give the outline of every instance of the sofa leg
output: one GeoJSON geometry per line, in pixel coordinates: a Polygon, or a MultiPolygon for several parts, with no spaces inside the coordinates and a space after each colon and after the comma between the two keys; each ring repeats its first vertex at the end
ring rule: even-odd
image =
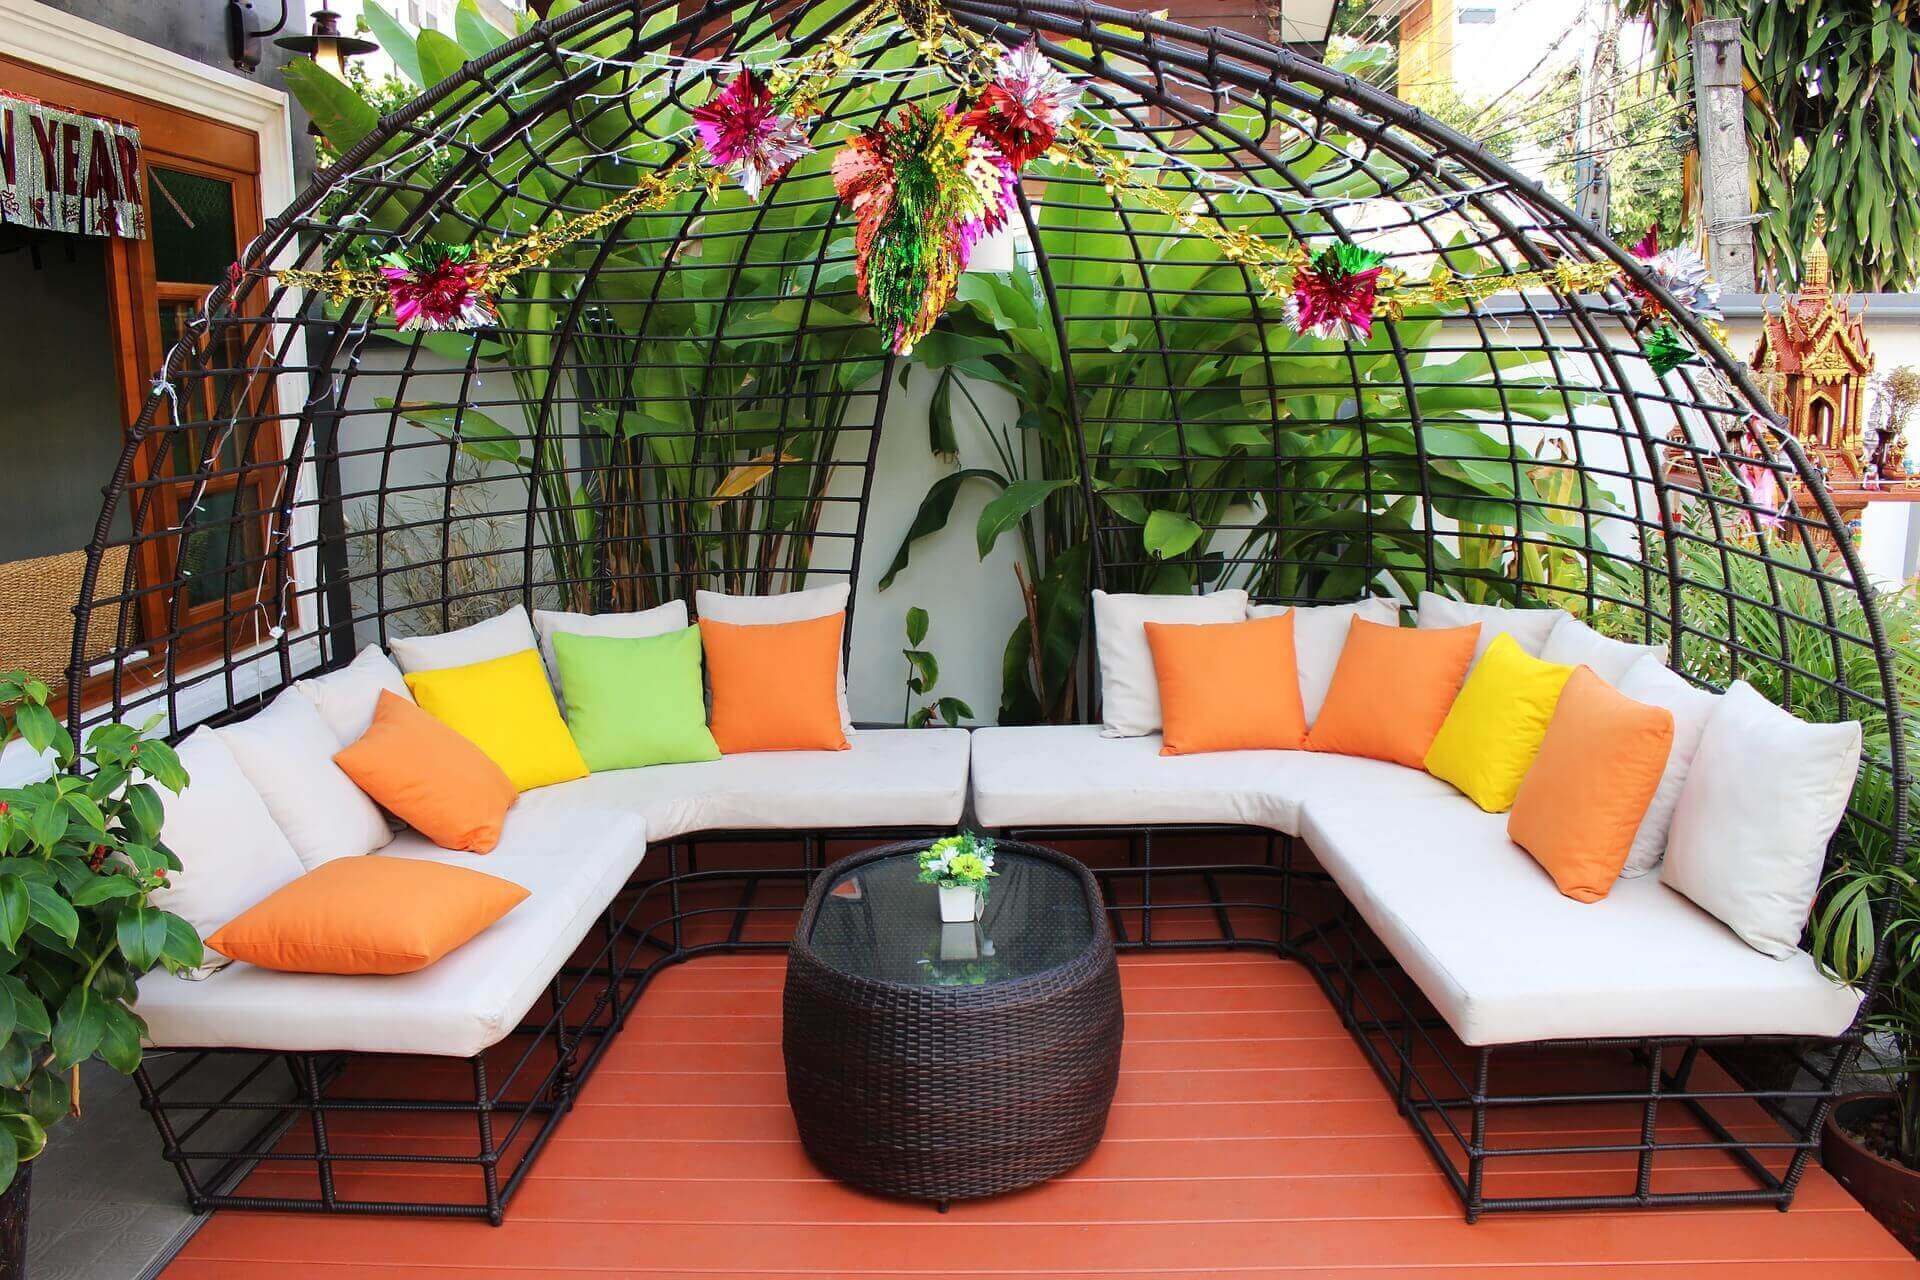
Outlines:
{"type": "Polygon", "coordinates": [[[488,1222],[495,1226],[501,1225],[504,1218],[504,1206],[501,1200],[498,1173],[499,1154],[495,1147],[492,1120],[493,1101],[490,1092],[486,1067],[483,1055],[476,1055],[471,1060],[480,1147],[481,1166],[488,1222]]]}
{"type": "Polygon", "coordinates": [[[1474,1088],[1470,1099],[1472,1106],[1471,1141],[1468,1151],[1469,1165],[1465,1211],[1465,1220],[1470,1225],[1477,1222],[1483,1206],[1487,1110],[1491,1049],[1483,1047],[1477,1051],[1474,1088]]]}
{"type": "Polygon", "coordinates": [[[189,1206],[194,1213],[199,1214],[209,1211],[206,1198],[190,1163],[182,1154],[178,1136],[171,1118],[167,1113],[143,1060],[134,1075],[142,1106],[152,1117],[163,1143],[163,1155],[174,1167],[181,1181],[189,1206]]]}
{"type": "Polygon", "coordinates": [[[318,1072],[311,1053],[288,1057],[289,1067],[295,1071],[296,1085],[309,1112],[315,1148],[316,1166],[322,1205],[330,1210],[336,1207],[337,1197],[325,1115],[321,1105],[321,1086],[318,1072]]]}
{"type": "Polygon", "coordinates": [[[1638,1157],[1635,1196],[1645,1204],[1651,1192],[1655,1142],[1657,1135],[1657,1116],[1663,1079],[1663,1064],[1664,1046],[1657,1042],[1646,1045],[1644,1050],[1647,1061],[1647,1096],[1642,1118],[1640,1137],[1641,1148],[1638,1157]]]}

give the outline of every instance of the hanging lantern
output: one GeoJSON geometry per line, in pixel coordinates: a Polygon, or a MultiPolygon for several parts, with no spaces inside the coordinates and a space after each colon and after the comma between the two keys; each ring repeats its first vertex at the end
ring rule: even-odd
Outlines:
{"type": "Polygon", "coordinates": [[[1013,168],[1006,158],[981,137],[965,117],[909,103],[879,125],[850,139],[836,158],[832,170],[837,193],[856,218],[856,285],[896,352],[904,355],[929,331],[952,298],[974,245],[1005,222],[1013,195],[1013,168]]]}

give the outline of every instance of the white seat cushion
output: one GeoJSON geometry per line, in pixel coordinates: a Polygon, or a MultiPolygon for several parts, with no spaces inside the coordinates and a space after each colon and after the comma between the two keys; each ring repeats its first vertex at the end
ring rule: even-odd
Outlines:
{"type": "Polygon", "coordinates": [[[641,862],[646,849],[644,823],[631,815],[583,810],[529,814],[517,807],[508,817],[499,846],[487,856],[441,850],[414,831],[403,832],[384,851],[387,856],[419,858],[464,866],[519,883],[531,896],[473,940],[423,971],[401,975],[343,976],[276,972],[237,962],[201,981],[184,980],[157,969],[140,981],[137,1010],[148,1023],[150,1044],[172,1047],[238,1047],[311,1052],[346,1050],[471,1057],[500,1040],[520,1022],[641,862]]]}
{"type": "Polygon", "coordinates": [[[1487,1045],[1601,1036],[1760,1034],[1837,1035],[1851,1023],[1861,997],[1821,975],[1804,951],[1780,961],[1761,954],[1653,875],[1617,882],[1606,899],[1586,905],[1560,895],[1548,875],[1505,835],[1506,814],[1485,814],[1462,796],[1410,799],[1357,786],[1307,802],[1305,839],[1355,908],[1465,1044],[1487,1045]]]}
{"type": "Polygon", "coordinates": [[[968,780],[968,733],[960,728],[865,730],[849,738],[849,750],[741,753],[711,761],[609,771],[524,793],[515,808],[531,815],[578,808],[602,809],[641,814],[653,841],[704,831],[842,829],[878,827],[954,827],[962,819],[968,780]]]}
{"type": "Polygon", "coordinates": [[[1436,797],[1451,794],[1451,788],[1426,774],[1379,761],[1300,751],[1234,751],[1163,757],[1161,735],[1121,738],[1105,737],[1098,726],[981,727],[973,733],[973,792],[977,820],[987,828],[1180,823],[1248,825],[1299,835],[1301,804],[1317,794],[1364,786],[1383,796],[1436,797]]]}

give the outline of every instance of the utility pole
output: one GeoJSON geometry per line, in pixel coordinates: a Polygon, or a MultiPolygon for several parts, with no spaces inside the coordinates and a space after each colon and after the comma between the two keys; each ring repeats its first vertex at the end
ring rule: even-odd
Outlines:
{"type": "Polygon", "coordinates": [[[1707,260],[1712,276],[1729,292],[1753,292],[1757,289],[1748,154],[1745,126],[1741,26],[1738,20],[1722,19],[1697,22],[1690,31],[1700,167],[1701,213],[1707,244],[1707,260]]]}
{"type": "Polygon", "coordinates": [[[1617,0],[1604,0],[1600,6],[1594,48],[1588,64],[1582,94],[1579,137],[1580,157],[1576,166],[1576,213],[1604,231],[1608,230],[1611,182],[1611,159],[1616,146],[1615,112],[1613,94],[1616,81],[1620,21],[1617,0]]]}

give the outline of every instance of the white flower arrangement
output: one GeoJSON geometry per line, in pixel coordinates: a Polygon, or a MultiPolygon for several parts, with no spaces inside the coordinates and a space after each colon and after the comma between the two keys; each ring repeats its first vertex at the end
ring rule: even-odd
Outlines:
{"type": "Polygon", "coordinates": [[[994,842],[990,839],[969,832],[941,838],[919,854],[919,880],[945,888],[970,888],[984,893],[987,880],[999,874],[994,869],[994,842]]]}

